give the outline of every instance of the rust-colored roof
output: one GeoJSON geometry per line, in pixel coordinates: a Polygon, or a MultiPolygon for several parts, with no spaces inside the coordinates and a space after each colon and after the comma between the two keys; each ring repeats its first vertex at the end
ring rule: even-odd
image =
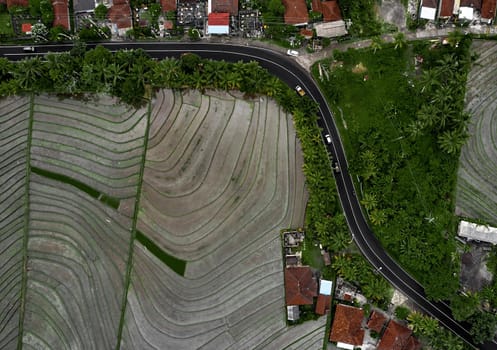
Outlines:
{"type": "Polygon", "coordinates": [[[305,0],[282,0],[283,4],[285,8],[284,19],[285,23],[290,25],[307,23],[309,19],[307,8],[305,0]]]}
{"type": "Polygon", "coordinates": [[[320,12],[323,16],[323,22],[330,22],[335,21],[342,20],[341,12],[337,0],[326,1],[316,0],[312,0],[312,7],[313,11],[320,12]]]}
{"type": "Polygon", "coordinates": [[[160,3],[161,3],[161,7],[163,12],[174,11],[176,11],[176,0],[161,0],[160,3]]]}
{"type": "Polygon", "coordinates": [[[495,16],[496,10],[496,4],[497,0],[484,0],[482,1],[481,14],[481,18],[485,19],[489,19],[493,20],[495,16]]]}
{"type": "Polygon", "coordinates": [[[327,266],[331,265],[331,260],[329,252],[325,251],[323,255],[324,265],[327,266]]]}
{"type": "Polygon", "coordinates": [[[53,10],[54,14],[54,17],[53,26],[61,26],[67,30],[68,30],[70,26],[69,17],[69,11],[68,7],[67,0],[53,0],[52,3],[53,10]]]}
{"type": "Polygon", "coordinates": [[[367,325],[368,328],[375,331],[375,332],[380,333],[386,320],[387,320],[386,316],[379,312],[375,311],[374,310],[371,314],[369,319],[367,325]]]}
{"type": "Polygon", "coordinates": [[[480,10],[482,6],[482,0],[461,0],[460,3],[460,7],[472,7],[475,9],[480,10]]]}
{"type": "Polygon", "coordinates": [[[331,297],[332,296],[328,295],[319,294],[318,297],[315,310],[315,314],[322,315],[326,314],[327,310],[329,310],[331,301],[331,297]]]}
{"type": "Polygon", "coordinates": [[[300,31],[300,34],[306,38],[311,39],[313,35],[313,31],[309,29],[302,28],[300,31]]]}
{"type": "Polygon", "coordinates": [[[323,16],[323,21],[328,22],[342,20],[341,12],[337,1],[335,0],[331,0],[333,1],[325,1],[321,3],[323,11],[322,10],[323,16]]]}
{"type": "Polygon", "coordinates": [[[231,15],[238,15],[238,0],[212,0],[211,11],[212,12],[226,12],[230,14],[231,15]]]}
{"type": "Polygon", "coordinates": [[[208,22],[209,26],[217,25],[228,26],[229,24],[229,13],[210,13],[208,16],[208,22]]]}
{"type": "Polygon", "coordinates": [[[317,296],[317,283],[309,267],[289,267],[285,269],[284,277],[285,281],[285,287],[286,305],[308,305],[313,304],[313,297],[317,296]]]}
{"type": "Polygon", "coordinates": [[[21,29],[23,33],[31,32],[32,28],[32,24],[30,23],[22,23],[21,29]]]}
{"type": "Polygon", "coordinates": [[[338,304],[335,313],[332,328],[330,335],[329,340],[333,342],[340,342],[357,346],[363,345],[364,331],[361,327],[361,323],[363,318],[363,310],[358,308],[342,304],[338,304]]]}
{"type": "Polygon", "coordinates": [[[7,0],[6,3],[8,8],[13,7],[11,6],[15,6],[28,7],[29,5],[29,0],[7,0]]]}
{"type": "Polygon", "coordinates": [[[127,0],[115,0],[112,7],[109,10],[107,16],[112,23],[116,24],[118,29],[130,28],[132,27],[131,14],[131,9],[127,0]]]}
{"type": "MultiPolygon", "coordinates": [[[[453,15],[454,5],[455,0],[441,0],[441,7],[439,16],[442,17],[450,17],[453,15]]],[[[492,0],[494,1],[496,0],[492,0]]]]}
{"type": "Polygon", "coordinates": [[[422,0],[422,6],[425,7],[433,8],[437,8],[438,2],[437,0],[422,0]]]}
{"type": "Polygon", "coordinates": [[[411,336],[408,340],[408,342],[406,346],[405,346],[403,350],[420,350],[422,347],[419,341],[413,336],[411,336]]]}
{"type": "Polygon", "coordinates": [[[412,331],[408,328],[402,325],[395,321],[391,320],[388,325],[381,339],[377,349],[380,350],[406,350],[409,343],[409,338],[411,337],[412,331]]]}

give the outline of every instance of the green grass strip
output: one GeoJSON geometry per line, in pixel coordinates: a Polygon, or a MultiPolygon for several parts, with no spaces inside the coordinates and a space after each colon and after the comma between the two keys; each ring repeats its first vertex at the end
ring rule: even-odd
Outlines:
{"type": "Polygon", "coordinates": [[[162,249],[138,230],[136,232],[136,239],[144,246],[155,256],[174,271],[181,276],[183,276],[186,268],[186,261],[177,258],[168,254],[162,249]]]}
{"type": "Polygon", "coordinates": [[[21,350],[23,346],[23,328],[25,313],[27,285],[27,273],[28,251],[29,220],[30,204],[29,206],[30,198],[29,192],[30,186],[30,182],[31,168],[30,163],[31,159],[30,154],[31,150],[34,107],[34,97],[31,93],[30,100],[28,131],[26,153],[26,166],[25,185],[24,204],[25,208],[22,253],[23,254],[22,261],[22,273],[20,302],[19,329],[17,349],[21,350]]]}
{"type": "Polygon", "coordinates": [[[135,200],[134,213],[133,212],[132,226],[129,250],[124,286],[124,290],[121,309],[121,313],[118,330],[116,346],[116,350],[120,349],[127,304],[127,297],[131,280],[131,275],[133,259],[134,243],[137,232],[136,228],[139,211],[139,207],[142,188],[145,165],[149,136],[151,108],[151,101],[149,98],[148,104],[146,126],[144,137],[143,151],[142,155],[141,164],[135,200]]]}
{"type": "Polygon", "coordinates": [[[115,209],[118,209],[120,203],[119,199],[106,195],[77,180],[65,175],[64,175],[35,167],[31,167],[32,172],[41,176],[45,177],[68,184],[73,186],[86,193],[92,197],[97,199],[109,206],[115,209]]]}

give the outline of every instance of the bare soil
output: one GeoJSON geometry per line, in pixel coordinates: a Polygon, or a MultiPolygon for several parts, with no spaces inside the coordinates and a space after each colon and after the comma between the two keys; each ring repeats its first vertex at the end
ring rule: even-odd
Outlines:
{"type": "Polygon", "coordinates": [[[309,333],[313,344],[322,342],[323,335],[315,336],[317,328],[324,327],[322,321],[289,331],[285,323],[282,253],[279,232],[282,227],[303,226],[304,207],[307,199],[302,171],[302,158],[291,120],[274,102],[265,98],[245,100],[227,93],[210,91],[203,95],[195,90],[182,93],[159,93],[155,103],[161,106],[152,110],[169,112],[168,117],[152,115],[151,135],[155,135],[147,152],[138,228],[170,254],[187,261],[185,276],[181,277],[162,264],[139,244],[135,246],[135,257],[123,343],[126,349],[172,346],[176,349],[261,349],[272,344],[290,344],[309,333]],[[173,100],[181,106],[165,107],[161,99],[173,100]]]}
{"type": "Polygon", "coordinates": [[[482,41],[478,40],[473,43],[473,52],[480,56],[474,63],[468,77],[466,96],[466,109],[471,115],[471,120],[469,128],[470,138],[463,147],[461,153],[456,192],[456,215],[482,220],[497,226],[497,183],[495,179],[495,171],[497,167],[497,116],[497,87],[495,83],[497,76],[497,43],[493,41],[482,41]]]}

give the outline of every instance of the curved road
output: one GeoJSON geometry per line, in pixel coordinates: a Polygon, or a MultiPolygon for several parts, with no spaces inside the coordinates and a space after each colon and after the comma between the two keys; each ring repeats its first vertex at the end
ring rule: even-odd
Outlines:
{"type": "MultiPolygon", "coordinates": [[[[324,134],[331,134],[332,144],[326,146],[340,168],[341,172],[334,172],[330,166],[330,170],[334,175],[341,204],[352,236],[362,253],[378,272],[382,275],[393,285],[400,290],[428,314],[436,318],[446,327],[458,335],[471,346],[486,350],[497,349],[496,341],[478,345],[474,344],[468,331],[467,326],[454,320],[448,305],[442,302],[433,302],[427,299],[422,286],[396,263],[384,250],[369,227],[361,209],[348,168],[344,149],[331,111],[324,97],[310,74],[290,58],[273,51],[261,48],[223,44],[191,43],[156,43],[128,42],[126,43],[105,43],[104,46],[111,50],[138,48],[145,49],[153,58],[177,57],[186,52],[193,52],[205,58],[218,59],[223,59],[227,61],[258,61],[262,66],[281,79],[290,86],[301,85],[308,95],[319,104],[320,117],[318,123],[324,134]]],[[[0,47],[0,51],[5,57],[15,60],[22,59],[27,54],[18,46],[0,47]]],[[[68,50],[72,45],[45,45],[36,48],[35,54],[68,50]]]]}

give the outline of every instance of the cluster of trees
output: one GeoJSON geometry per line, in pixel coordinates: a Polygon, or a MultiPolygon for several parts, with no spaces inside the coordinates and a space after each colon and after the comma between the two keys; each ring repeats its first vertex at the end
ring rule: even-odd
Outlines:
{"type": "MultiPolygon", "coordinates": [[[[428,296],[434,300],[450,300],[454,318],[477,325],[474,333],[475,341],[480,341],[482,310],[490,310],[497,302],[497,281],[486,287],[479,293],[458,294],[459,282],[460,258],[454,238],[458,219],[454,215],[454,191],[459,153],[467,132],[468,115],[463,111],[466,78],[471,62],[469,50],[471,39],[456,32],[448,37],[449,44],[435,48],[429,43],[406,43],[404,38],[397,36],[394,44],[386,44],[377,39],[369,50],[335,53],[335,60],[343,62],[342,69],[338,64],[329,72],[330,82],[322,81],[323,89],[342,110],[349,129],[344,130],[344,138],[350,160],[350,171],[359,178],[362,191],[361,203],[384,247],[423,285],[428,296]],[[364,74],[351,72],[361,61],[367,69],[368,81],[362,79],[364,74]],[[414,55],[419,61],[414,66],[414,55]]],[[[488,326],[492,327],[494,314],[484,312],[488,326]]],[[[494,263],[489,262],[489,269],[497,269],[497,257],[494,263]]]]}
{"type": "Polygon", "coordinates": [[[50,0],[29,0],[29,12],[32,17],[37,18],[41,18],[42,23],[49,27],[52,25],[54,18],[54,14],[52,5],[50,0]]]}
{"type": "Polygon", "coordinates": [[[426,287],[427,295],[433,299],[448,299],[457,294],[458,286],[459,259],[454,238],[457,219],[454,215],[454,193],[458,154],[446,152],[439,139],[444,132],[458,128],[464,129],[465,118],[463,123],[455,123],[462,114],[465,79],[469,66],[469,38],[461,37],[454,44],[432,49],[430,43],[415,42],[407,44],[404,37],[398,36],[393,44],[382,43],[370,49],[334,53],[334,59],[344,64],[337,65],[329,72],[330,80],[322,82],[323,89],[342,110],[349,129],[343,131],[351,172],[358,176],[362,189],[362,204],[378,237],[387,250],[426,287]],[[453,117],[432,117],[428,123],[420,117],[426,105],[438,105],[438,100],[453,117]],[[437,72],[434,76],[442,80],[426,86],[424,78],[418,78],[419,70],[428,71],[433,69],[437,72]],[[354,73],[354,69],[360,63],[367,68],[367,73],[354,73]],[[414,68],[415,55],[423,56],[423,65],[414,68]],[[441,62],[446,60],[453,63],[446,71],[441,62]],[[444,98],[436,87],[447,87],[444,98]],[[418,133],[412,133],[413,125],[421,127],[418,133]],[[362,78],[367,74],[368,80],[362,78]]]}
{"type": "Polygon", "coordinates": [[[436,350],[444,350],[448,349],[455,350],[462,350],[470,347],[463,342],[460,338],[444,328],[445,327],[440,326],[437,320],[417,312],[412,312],[407,317],[409,327],[417,337],[424,340],[428,345],[429,343],[431,349],[436,350]]]}
{"type": "Polygon", "coordinates": [[[443,151],[451,155],[458,155],[468,136],[467,125],[470,115],[464,111],[464,98],[467,73],[471,63],[471,57],[469,51],[470,40],[466,40],[461,32],[453,31],[448,38],[451,49],[434,62],[429,60],[429,55],[427,62],[423,62],[423,73],[420,81],[421,87],[421,96],[424,101],[417,113],[417,118],[407,126],[407,131],[411,137],[417,138],[424,133],[432,133],[437,139],[438,144],[443,151]]]}
{"type": "Polygon", "coordinates": [[[349,34],[353,36],[362,37],[368,37],[378,35],[381,33],[382,27],[381,23],[377,20],[376,13],[377,0],[340,0],[340,7],[343,14],[343,18],[351,20],[351,25],[349,29],[349,34]]]}
{"type": "Polygon", "coordinates": [[[362,255],[358,254],[338,254],[334,256],[332,267],[337,271],[338,275],[349,281],[357,283],[360,287],[364,296],[375,303],[377,305],[381,307],[387,306],[390,301],[392,294],[392,289],[389,283],[375,271],[362,255]]]}

